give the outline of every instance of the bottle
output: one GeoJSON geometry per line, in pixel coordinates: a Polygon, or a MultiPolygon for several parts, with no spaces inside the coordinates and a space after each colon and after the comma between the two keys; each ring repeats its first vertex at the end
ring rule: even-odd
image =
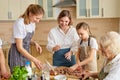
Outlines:
{"type": "Polygon", "coordinates": [[[27,80],[31,80],[32,74],[32,69],[30,65],[30,61],[26,61],[25,66],[25,67],[28,72],[27,76],[28,76],[27,80]]]}

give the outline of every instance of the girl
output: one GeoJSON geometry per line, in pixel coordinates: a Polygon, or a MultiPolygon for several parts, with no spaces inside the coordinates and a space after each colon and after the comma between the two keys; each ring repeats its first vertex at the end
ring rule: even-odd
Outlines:
{"type": "Polygon", "coordinates": [[[75,29],[72,25],[72,21],[70,12],[68,10],[65,10],[61,11],[61,12],[58,17],[58,26],[53,28],[49,33],[48,37],[48,41],[47,48],[49,51],[54,53],[53,56],[53,65],[56,66],[66,66],[68,67],[74,65],[76,63],[74,54],[73,54],[76,50],[77,49],[75,45],[75,44],[79,38],[75,29]]]}
{"type": "Polygon", "coordinates": [[[79,67],[77,66],[82,66],[82,68],[89,71],[96,72],[97,70],[97,65],[96,52],[98,49],[98,45],[95,38],[94,39],[91,35],[90,29],[88,24],[84,22],[80,22],[82,23],[78,23],[76,27],[77,32],[79,36],[81,39],[80,41],[79,39],[79,44],[78,42],[79,46],[77,56],[77,62],[74,66],[70,67],[74,70],[77,68],[79,67]]]}
{"type": "Polygon", "coordinates": [[[33,4],[29,5],[24,14],[17,20],[16,21],[13,27],[13,32],[12,43],[11,47],[9,51],[9,58],[8,60],[11,71],[12,71],[13,67],[16,66],[25,66],[25,62],[29,60],[33,62],[35,62],[33,63],[37,66],[36,67],[40,69],[42,66],[41,62],[31,55],[29,54],[30,44],[30,43],[34,43],[36,47],[37,51],[39,51],[41,54],[42,50],[41,47],[35,42],[31,40],[32,37],[34,33],[35,29],[35,23],[40,21],[43,15],[44,15],[44,11],[42,7],[36,4],[33,4]]]}

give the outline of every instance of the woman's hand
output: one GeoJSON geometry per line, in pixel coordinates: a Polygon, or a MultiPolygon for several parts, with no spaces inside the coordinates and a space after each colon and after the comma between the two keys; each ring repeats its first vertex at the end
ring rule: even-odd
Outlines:
{"type": "Polygon", "coordinates": [[[39,69],[43,69],[43,64],[38,60],[36,59],[33,61],[37,68],[39,69]]]}
{"type": "Polygon", "coordinates": [[[70,51],[65,54],[65,58],[70,61],[71,61],[72,51],[70,51]]]}
{"type": "Polygon", "coordinates": [[[53,51],[57,51],[60,50],[60,45],[55,45],[57,46],[53,47],[53,51]]]}
{"type": "Polygon", "coordinates": [[[34,42],[37,52],[42,53],[42,49],[40,45],[38,43],[34,42]]]}
{"type": "Polygon", "coordinates": [[[81,73],[82,79],[83,80],[85,80],[90,77],[90,73],[86,71],[84,71],[81,73]]]}

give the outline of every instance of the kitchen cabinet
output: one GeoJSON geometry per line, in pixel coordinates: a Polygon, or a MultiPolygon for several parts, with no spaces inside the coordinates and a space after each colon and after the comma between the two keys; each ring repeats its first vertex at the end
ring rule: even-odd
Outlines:
{"type": "Polygon", "coordinates": [[[8,18],[8,1],[6,0],[0,0],[0,20],[4,20],[8,18]],[[7,7],[4,7],[5,6],[7,7]]]}
{"type": "Polygon", "coordinates": [[[36,0],[36,3],[42,6],[45,12],[45,14],[43,18],[43,20],[52,20],[57,19],[57,17],[60,11],[60,8],[54,7],[52,7],[53,5],[60,1],[61,0],[36,0]]]}
{"type": "Polygon", "coordinates": [[[27,8],[29,4],[34,3],[35,3],[35,0],[16,0],[18,1],[14,0],[0,0],[0,12],[1,16],[0,14],[0,20],[16,20],[20,15],[24,13],[25,9],[27,8]]]}
{"type": "Polygon", "coordinates": [[[107,18],[111,18],[120,17],[119,14],[119,6],[120,8],[119,3],[120,1],[118,0],[103,0],[102,3],[103,13],[103,17],[107,18]]]}
{"type": "Polygon", "coordinates": [[[20,8],[21,12],[20,12],[22,15],[30,4],[35,4],[35,0],[20,0],[21,2],[21,10],[20,8]]]}
{"type": "Polygon", "coordinates": [[[16,0],[0,0],[0,20],[13,20],[17,18],[20,12],[20,1],[19,0],[16,2],[16,0]],[[14,3],[15,1],[16,3],[14,3]]]}
{"type": "Polygon", "coordinates": [[[95,18],[103,16],[101,14],[101,0],[76,0],[77,6],[76,7],[77,11],[76,9],[77,13],[76,11],[77,15],[77,18],[95,18]]]}

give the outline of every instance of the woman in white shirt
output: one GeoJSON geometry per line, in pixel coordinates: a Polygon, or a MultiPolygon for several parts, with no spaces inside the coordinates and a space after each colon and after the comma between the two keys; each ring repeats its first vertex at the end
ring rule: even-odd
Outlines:
{"type": "Polygon", "coordinates": [[[10,76],[10,72],[8,71],[7,70],[5,62],[5,59],[4,54],[2,48],[2,40],[0,38],[0,80],[1,80],[1,77],[5,78],[9,78],[10,76]]]}
{"type": "Polygon", "coordinates": [[[103,36],[101,37],[100,42],[100,48],[102,52],[102,55],[105,56],[103,68],[101,69],[100,73],[83,73],[84,75],[84,79],[87,77],[92,77],[97,78],[98,76],[99,80],[120,80],[120,35],[116,32],[110,31],[112,32],[109,32],[103,36]]]}
{"type": "Polygon", "coordinates": [[[58,23],[59,25],[50,30],[48,37],[48,41],[47,48],[50,52],[53,52],[53,65],[56,66],[66,66],[68,67],[74,65],[76,63],[74,53],[76,51],[77,47],[76,48],[76,43],[79,38],[75,29],[72,25],[72,21],[70,12],[68,10],[65,10],[61,11],[61,12],[58,17],[58,23]]]}
{"type": "Polygon", "coordinates": [[[30,44],[31,43],[35,44],[35,46],[38,52],[39,50],[40,54],[42,52],[42,48],[35,42],[31,40],[35,30],[35,23],[40,21],[43,15],[44,15],[44,11],[42,7],[40,5],[34,4],[30,4],[32,5],[29,5],[24,14],[22,16],[21,15],[19,19],[17,19],[13,26],[13,32],[12,43],[9,53],[9,60],[8,58],[9,62],[8,60],[10,68],[11,72],[13,68],[15,66],[25,66],[26,61],[30,61],[35,62],[33,63],[37,66],[36,67],[40,69],[42,66],[41,62],[31,55],[29,54],[30,44]]]}

